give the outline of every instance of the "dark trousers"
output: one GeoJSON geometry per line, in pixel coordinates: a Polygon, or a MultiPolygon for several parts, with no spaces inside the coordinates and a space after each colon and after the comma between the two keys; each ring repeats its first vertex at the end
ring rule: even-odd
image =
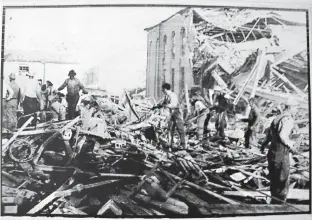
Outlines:
{"type": "Polygon", "coordinates": [[[37,98],[32,98],[25,96],[23,103],[24,116],[25,115],[26,115],[34,113],[38,111],[39,110],[38,106],[39,104],[37,98]]]}
{"type": "Polygon", "coordinates": [[[69,95],[67,94],[68,111],[68,116],[69,120],[74,119],[76,115],[76,107],[79,100],[79,94],[69,95]]]}
{"type": "Polygon", "coordinates": [[[252,144],[256,144],[255,141],[255,131],[252,129],[251,128],[249,125],[246,131],[244,136],[245,140],[245,148],[249,148],[250,147],[250,143],[252,144]]]}
{"type": "MultiPolygon", "coordinates": [[[[278,198],[279,200],[286,201],[289,188],[289,181],[290,167],[289,152],[287,148],[282,144],[280,143],[276,144],[272,143],[272,144],[269,151],[267,156],[268,160],[268,168],[269,172],[270,186],[271,196],[274,197],[278,198]]],[[[272,198],[271,204],[279,204],[283,202],[276,200],[272,198]]]]}
{"type": "Polygon", "coordinates": [[[180,137],[180,144],[183,146],[185,146],[185,138],[184,121],[182,115],[179,109],[172,109],[171,111],[171,115],[169,123],[170,138],[171,142],[170,144],[172,145],[174,136],[175,128],[177,127],[178,132],[180,137]]]}
{"type": "Polygon", "coordinates": [[[198,117],[197,122],[197,135],[199,140],[203,140],[203,139],[207,138],[208,130],[208,124],[211,117],[211,115],[208,111],[208,113],[205,111],[198,117]]]}
{"type": "Polygon", "coordinates": [[[226,111],[219,111],[217,115],[217,119],[215,123],[215,127],[219,136],[223,138],[225,137],[225,133],[224,130],[227,126],[226,117],[226,111]]]}

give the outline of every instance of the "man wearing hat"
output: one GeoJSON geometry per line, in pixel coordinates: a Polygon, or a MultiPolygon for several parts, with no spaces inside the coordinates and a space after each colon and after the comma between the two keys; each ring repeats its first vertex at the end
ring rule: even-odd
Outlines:
{"type": "Polygon", "coordinates": [[[206,140],[204,139],[207,138],[208,130],[208,124],[211,117],[211,114],[208,107],[203,103],[205,103],[204,99],[200,96],[196,96],[192,98],[192,102],[191,103],[193,107],[194,105],[194,112],[196,117],[197,115],[197,136],[199,140],[200,141],[206,140]]]}
{"type": "Polygon", "coordinates": [[[26,75],[27,76],[29,77],[25,83],[23,88],[22,93],[24,97],[23,101],[23,105],[24,115],[26,115],[34,113],[38,111],[39,109],[40,91],[41,89],[36,79],[34,79],[34,73],[30,72],[27,72],[26,75]]]}
{"type": "Polygon", "coordinates": [[[11,73],[9,76],[10,81],[9,85],[13,91],[13,95],[11,99],[7,102],[7,108],[11,115],[12,115],[11,120],[12,118],[12,128],[15,128],[17,120],[17,112],[18,106],[20,102],[21,96],[21,90],[19,86],[17,85],[15,81],[16,77],[14,73],[11,73]]]}
{"type": "Polygon", "coordinates": [[[62,86],[59,87],[58,90],[59,91],[63,90],[66,86],[67,88],[67,97],[68,109],[68,113],[69,119],[74,119],[75,117],[76,110],[76,106],[79,100],[79,91],[81,90],[86,94],[88,93],[85,89],[81,82],[76,78],[75,77],[76,74],[74,70],[70,70],[68,75],[69,77],[70,78],[66,79],[62,86]]]}
{"type": "Polygon", "coordinates": [[[277,198],[277,200],[272,197],[271,204],[277,204],[286,201],[289,188],[290,159],[290,153],[297,153],[295,141],[290,140],[290,136],[294,128],[294,124],[293,115],[295,112],[293,107],[299,104],[295,99],[290,99],[286,101],[284,112],[273,120],[270,127],[265,140],[261,147],[261,151],[264,152],[264,148],[270,143],[269,150],[267,155],[270,185],[271,196],[277,198]]]}

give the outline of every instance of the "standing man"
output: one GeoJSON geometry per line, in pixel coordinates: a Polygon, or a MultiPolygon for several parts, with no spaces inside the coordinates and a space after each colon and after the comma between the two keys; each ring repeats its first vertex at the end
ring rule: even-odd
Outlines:
{"type": "Polygon", "coordinates": [[[206,139],[207,138],[208,130],[207,126],[211,117],[211,115],[209,109],[204,103],[206,103],[205,102],[204,98],[198,95],[192,97],[192,106],[194,106],[194,114],[197,118],[197,136],[200,142],[206,139]]]}
{"type": "Polygon", "coordinates": [[[9,77],[10,81],[10,83],[9,85],[13,91],[14,92],[12,97],[7,103],[7,108],[10,113],[12,116],[12,129],[15,129],[15,127],[17,123],[17,110],[20,102],[21,96],[21,90],[19,86],[17,85],[15,81],[16,77],[14,73],[11,73],[9,77]]]}
{"type": "Polygon", "coordinates": [[[217,85],[214,89],[215,96],[214,107],[211,108],[211,110],[215,109],[217,114],[217,118],[215,124],[216,129],[219,136],[223,138],[225,138],[225,133],[224,131],[227,126],[227,114],[228,102],[226,98],[225,99],[225,94],[222,89],[218,86],[217,85]]]}
{"type": "Polygon", "coordinates": [[[67,95],[68,111],[69,119],[74,119],[75,117],[76,110],[76,106],[79,100],[79,91],[81,90],[86,94],[88,93],[78,79],[76,78],[75,77],[76,74],[74,70],[71,70],[68,75],[69,77],[70,78],[66,79],[62,86],[59,87],[58,90],[59,91],[63,90],[67,85],[67,95]]]}
{"type": "Polygon", "coordinates": [[[249,104],[251,107],[251,108],[248,119],[246,120],[248,123],[248,127],[245,133],[245,148],[251,148],[250,143],[251,141],[251,144],[257,146],[257,143],[255,139],[255,129],[260,119],[260,111],[258,107],[255,102],[254,98],[250,98],[249,103],[249,104]]]}
{"type": "Polygon", "coordinates": [[[39,109],[40,91],[41,89],[36,79],[34,79],[34,74],[29,72],[25,75],[29,77],[27,81],[26,81],[24,85],[22,94],[24,95],[23,103],[24,115],[26,115],[34,113],[38,111],[39,109]]]}
{"type": "Polygon", "coordinates": [[[159,108],[169,108],[170,112],[169,127],[170,135],[170,145],[172,146],[174,138],[175,127],[177,127],[178,132],[180,137],[180,143],[182,147],[182,148],[187,149],[185,137],[184,122],[180,108],[178,97],[175,93],[170,90],[171,88],[170,84],[166,83],[165,82],[162,86],[163,93],[165,94],[165,97],[163,101],[158,105],[153,107],[152,110],[159,108]]]}
{"type": "Polygon", "coordinates": [[[290,140],[290,136],[294,127],[294,121],[292,115],[294,112],[293,106],[298,104],[295,100],[289,99],[286,104],[284,112],[280,115],[275,118],[272,122],[265,140],[261,147],[261,151],[264,152],[264,147],[271,142],[267,156],[269,173],[270,185],[271,196],[276,198],[280,200],[272,199],[271,204],[275,204],[282,203],[281,201],[286,201],[289,188],[290,159],[290,153],[296,153],[295,142],[290,140]]]}
{"type": "Polygon", "coordinates": [[[6,83],[3,79],[5,78],[2,75],[3,87],[2,100],[3,118],[2,120],[3,124],[3,128],[5,128],[11,130],[12,128],[12,113],[11,115],[9,108],[8,110],[7,104],[12,98],[14,94],[14,92],[10,85],[6,83]]]}

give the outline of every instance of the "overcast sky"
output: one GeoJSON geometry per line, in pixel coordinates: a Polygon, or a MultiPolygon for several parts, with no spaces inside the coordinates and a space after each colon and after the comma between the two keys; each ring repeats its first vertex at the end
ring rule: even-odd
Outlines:
{"type": "Polygon", "coordinates": [[[112,92],[117,92],[124,88],[132,88],[145,82],[146,59],[147,51],[147,33],[144,28],[152,26],[166,19],[183,8],[173,7],[154,7],[150,8],[146,7],[103,7],[95,8],[81,7],[75,8],[49,8],[27,9],[6,9],[5,49],[15,49],[26,51],[38,50],[40,51],[56,53],[60,51],[75,53],[85,65],[100,65],[101,78],[100,79],[102,85],[105,85],[106,89],[112,92]]]}
{"type": "Polygon", "coordinates": [[[112,92],[117,92],[124,88],[132,88],[145,82],[147,32],[143,29],[157,24],[183,8],[163,8],[165,7],[153,8],[142,7],[132,8],[129,7],[125,8],[99,7],[101,8],[78,8],[22,9],[10,9],[6,11],[5,49],[16,49],[26,51],[36,50],[50,52],[54,52],[63,51],[72,52],[78,55],[85,65],[100,64],[101,80],[106,89],[112,92]]]}

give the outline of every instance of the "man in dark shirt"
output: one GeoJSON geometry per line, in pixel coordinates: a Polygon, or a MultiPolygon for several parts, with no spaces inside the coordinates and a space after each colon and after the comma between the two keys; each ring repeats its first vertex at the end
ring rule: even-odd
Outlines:
{"type": "Polygon", "coordinates": [[[211,110],[216,110],[217,115],[217,119],[216,120],[215,125],[217,132],[217,133],[220,137],[225,138],[225,134],[224,131],[227,126],[227,119],[226,121],[227,115],[228,102],[226,98],[225,99],[225,94],[223,91],[220,87],[216,86],[214,89],[215,97],[214,107],[211,108],[211,110]]]}
{"type": "Polygon", "coordinates": [[[253,97],[249,100],[249,104],[251,108],[248,119],[247,118],[248,126],[248,127],[245,133],[245,148],[251,148],[250,143],[251,141],[253,145],[257,145],[255,138],[255,129],[260,119],[260,111],[257,106],[253,97]]]}
{"type": "Polygon", "coordinates": [[[62,86],[59,87],[58,90],[59,91],[63,90],[67,85],[67,97],[68,109],[68,113],[69,119],[75,119],[76,107],[79,100],[79,91],[81,90],[86,94],[88,93],[80,81],[76,78],[75,77],[76,74],[74,70],[71,70],[68,75],[69,77],[70,78],[66,79],[62,86]]]}

